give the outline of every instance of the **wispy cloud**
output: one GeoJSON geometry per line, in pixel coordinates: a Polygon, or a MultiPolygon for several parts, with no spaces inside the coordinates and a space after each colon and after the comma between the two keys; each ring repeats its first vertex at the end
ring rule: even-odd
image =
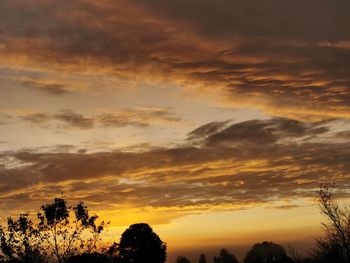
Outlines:
{"type": "Polygon", "coordinates": [[[23,86],[40,91],[44,92],[51,95],[62,95],[68,92],[64,85],[59,83],[50,81],[30,80],[23,80],[22,83],[23,86]]]}
{"type": "Polygon", "coordinates": [[[165,124],[182,122],[182,119],[178,115],[167,108],[153,108],[142,107],[131,110],[131,109],[107,112],[88,117],[68,109],[63,109],[54,114],[44,113],[32,113],[19,116],[20,119],[40,127],[46,127],[50,124],[57,128],[57,125],[53,124],[62,124],[66,127],[74,129],[111,128],[117,128],[129,126],[140,127],[146,127],[153,124],[161,123],[165,124]]]}

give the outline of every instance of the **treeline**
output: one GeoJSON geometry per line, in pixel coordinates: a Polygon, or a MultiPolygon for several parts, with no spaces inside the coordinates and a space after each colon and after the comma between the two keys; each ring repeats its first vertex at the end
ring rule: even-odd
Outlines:
{"type": "MultiPolygon", "coordinates": [[[[147,223],[132,224],[121,236],[119,241],[109,245],[101,243],[101,234],[110,222],[98,221],[98,215],[91,215],[87,207],[81,202],[72,207],[68,206],[66,201],[61,198],[55,198],[53,202],[42,206],[34,221],[28,214],[22,214],[17,218],[8,218],[6,227],[0,225],[0,262],[17,263],[49,263],[53,262],[60,263],[165,263],[167,254],[166,245],[147,223]]],[[[317,240],[317,245],[305,257],[301,256],[295,251],[291,249],[287,251],[281,245],[266,241],[261,243],[255,244],[245,256],[243,263],[350,263],[350,206],[343,206],[334,201],[331,187],[324,186],[318,193],[319,208],[328,220],[324,226],[325,234],[317,240]]],[[[235,255],[223,248],[216,257],[209,259],[202,253],[198,259],[198,263],[239,263],[235,255]]],[[[179,256],[175,263],[191,263],[186,257],[179,256]]]]}
{"type": "MultiPolygon", "coordinates": [[[[332,188],[324,184],[318,192],[318,207],[329,223],[323,223],[325,234],[316,240],[316,247],[310,250],[307,254],[302,256],[298,252],[291,248],[287,250],[280,245],[267,241],[253,245],[244,258],[243,263],[350,263],[350,206],[345,204],[342,205],[334,201],[332,188]]],[[[198,263],[239,263],[234,254],[229,253],[226,249],[222,249],[217,257],[215,257],[211,260],[207,260],[206,256],[203,254],[199,255],[198,263]]],[[[191,263],[186,257],[178,256],[176,263],[191,263]]]]}
{"type": "MultiPolygon", "coordinates": [[[[304,263],[313,262],[308,259],[303,259],[299,258],[295,260],[291,257],[295,257],[294,250],[291,256],[287,254],[286,250],[280,245],[271,242],[263,241],[265,242],[255,244],[246,255],[243,261],[245,263],[299,263],[306,262],[304,263]]],[[[231,253],[225,249],[221,249],[218,256],[215,256],[212,260],[208,260],[205,254],[201,254],[198,260],[194,263],[239,263],[235,255],[231,253]]],[[[183,256],[179,256],[176,261],[176,263],[192,263],[190,260],[183,256]]]]}

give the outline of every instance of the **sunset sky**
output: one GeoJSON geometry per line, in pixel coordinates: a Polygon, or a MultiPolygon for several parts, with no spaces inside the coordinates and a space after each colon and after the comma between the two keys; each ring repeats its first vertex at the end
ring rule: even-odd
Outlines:
{"type": "Polygon", "coordinates": [[[71,204],[81,200],[105,220],[112,220],[106,240],[116,240],[128,225],[138,222],[148,222],[168,245],[170,260],[176,254],[199,253],[226,246],[239,256],[241,247],[265,240],[307,248],[320,233],[322,217],[315,204],[316,192],[321,182],[335,182],[338,197],[348,199],[350,190],[350,1],[342,0],[112,0],[0,0],[0,219],[23,212],[32,212],[62,193],[71,204]]]}

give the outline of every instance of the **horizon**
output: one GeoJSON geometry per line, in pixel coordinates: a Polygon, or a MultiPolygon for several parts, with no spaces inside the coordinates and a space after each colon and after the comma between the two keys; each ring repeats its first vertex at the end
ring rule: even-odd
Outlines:
{"type": "Polygon", "coordinates": [[[197,252],[212,254],[219,248],[233,249],[240,259],[250,246],[265,240],[293,246],[303,253],[313,246],[315,238],[322,236],[324,219],[316,204],[317,192],[323,183],[334,184],[335,197],[349,203],[350,169],[350,30],[346,25],[350,20],[350,2],[270,0],[262,1],[218,0],[214,1],[104,0],[79,0],[68,2],[56,0],[1,0],[0,8],[0,221],[23,212],[32,214],[44,204],[63,193],[68,202],[73,204],[82,201],[103,220],[111,220],[110,230],[103,236],[105,241],[118,240],[123,230],[132,223],[143,222],[150,224],[168,246],[172,263],[177,255],[186,255],[193,260],[197,252]]]}

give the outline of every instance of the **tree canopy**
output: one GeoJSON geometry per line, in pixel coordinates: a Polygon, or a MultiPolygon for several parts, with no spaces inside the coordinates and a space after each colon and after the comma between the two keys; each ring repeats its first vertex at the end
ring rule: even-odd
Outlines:
{"type": "Polygon", "coordinates": [[[292,259],[288,257],[288,256],[284,248],[280,245],[271,242],[263,241],[265,242],[255,244],[247,254],[244,260],[244,263],[262,263],[260,262],[269,263],[287,263],[292,262],[292,259]]]}
{"type": "Polygon", "coordinates": [[[229,253],[226,249],[221,249],[218,257],[214,257],[214,263],[238,263],[238,261],[234,255],[229,253]]]}
{"type": "Polygon", "coordinates": [[[121,263],[143,263],[147,262],[158,263],[164,263],[166,260],[166,245],[152,229],[148,224],[142,223],[134,224],[125,230],[121,237],[119,247],[119,255],[121,263]]]}

